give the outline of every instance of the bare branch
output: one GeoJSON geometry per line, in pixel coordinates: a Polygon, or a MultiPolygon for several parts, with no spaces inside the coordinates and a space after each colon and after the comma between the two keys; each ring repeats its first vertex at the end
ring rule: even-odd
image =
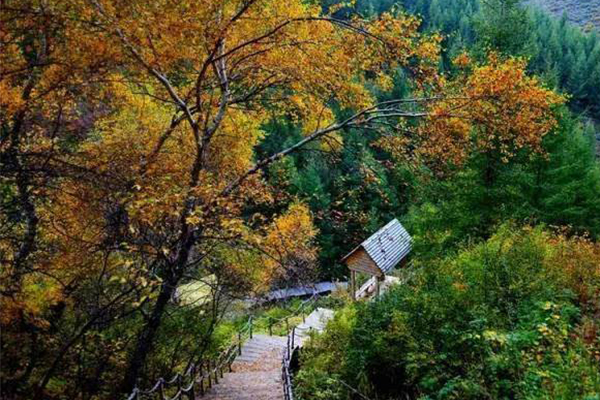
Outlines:
{"type": "Polygon", "coordinates": [[[418,98],[412,99],[403,99],[385,102],[363,110],[355,114],[343,121],[315,131],[298,142],[291,146],[264,159],[258,162],[251,168],[239,177],[233,181],[222,191],[221,196],[226,196],[230,194],[240,186],[246,179],[262,170],[274,162],[298,150],[308,144],[326,135],[346,128],[355,127],[359,127],[375,119],[395,117],[408,117],[413,118],[424,117],[429,114],[425,112],[409,112],[397,110],[391,110],[387,111],[380,109],[380,105],[388,105],[394,103],[411,103],[429,101],[430,99],[418,98]],[[365,119],[366,115],[379,112],[371,117],[365,119]]]}

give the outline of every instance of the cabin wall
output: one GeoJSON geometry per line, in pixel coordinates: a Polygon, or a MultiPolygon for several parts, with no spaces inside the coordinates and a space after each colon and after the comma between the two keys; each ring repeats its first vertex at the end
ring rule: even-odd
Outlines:
{"type": "Polygon", "coordinates": [[[361,272],[376,276],[382,276],[383,274],[366,252],[363,249],[358,250],[346,259],[346,263],[349,269],[357,272],[361,272]]]}

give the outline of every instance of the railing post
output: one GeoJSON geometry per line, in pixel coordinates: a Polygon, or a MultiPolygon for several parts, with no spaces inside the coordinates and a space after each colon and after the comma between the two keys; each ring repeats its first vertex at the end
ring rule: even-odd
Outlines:
{"type": "Polygon", "coordinates": [[[162,380],[159,385],[159,391],[160,399],[163,400],[165,399],[164,389],[162,380]]]}
{"type": "Polygon", "coordinates": [[[212,386],[211,366],[211,361],[209,360],[211,359],[207,360],[207,372],[208,384],[208,388],[211,388],[212,386]]]}
{"type": "Polygon", "coordinates": [[[241,355],[242,353],[242,343],[241,332],[238,332],[238,354],[241,355]]]}
{"type": "Polygon", "coordinates": [[[249,319],[250,333],[250,339],[254,338],[253,337],[253,319],[251,315],[249,319]]]}
{"type": "Polygon", "coordinates": [[[217,385],[219,383],[218,370],[217,372],[218,366],[215,364],[213,364],[214,378],[215,385],[217,385]]]}
{"type": "Polygon", "coordinates": [[[289,333],[289,321],[287,317],[285,318],[286,328],[286,333],[289,333]]]}
{"type": "Polygon", "coordinates": [[[227,359],[223,358],[219,360],[219,367],[218,367],[221,377],[222,379],[224,375],[224,363],[227,362],[227,359]]]}
{"type": "Polygon", "coordinates": [[[203,363],[201,360],[199,363],[199,371],[200,371],[198,376],[200,377],[199,383],[200,385],[199,389],[200,393],[200,396],[204,396],[205,391],[204,388],[204,378],[205,380],[203,369],[203,363]]]}
{"type": "Polygon", "coordinates": [[[268,317],[269,329],[269,336],[272,336],[272,320],[270,316],[268,317]]]}
{"type": "Polygon", "coordinates": [[[292,342],[291,346],[292,350],[294,348],[295,334],[296,327],[293,327],[292,330],[292,337],[291,342],[292,342]]]}

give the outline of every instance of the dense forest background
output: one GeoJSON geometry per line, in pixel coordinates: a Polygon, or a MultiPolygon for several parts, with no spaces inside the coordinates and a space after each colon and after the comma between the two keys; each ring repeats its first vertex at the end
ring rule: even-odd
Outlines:
{"type": "MultiPolygon", "coordinates": [[[[596,31],[587,26],[587,33],[570,23],[565,11],[584,26],[594,11],[594,2],[542,2],[558,16],[517,1],[402,1],[400,7],[423,16],[423,30],[443,32],[445,48],[440,68],[450,74],[456,73],[451,61],[465,50],[474,58],[482,60],[490,50],[527,59],[528,69],[550,87],[570,95],[569,105],[559,110],[560,126],[544,140],[545,156],[521,154],[508,162],[499,162],[497,155],[476,151],[464,166],[441,177],[425,166],[396,163],[389,169],[389,157],[371,146],[366,132],[350,134],[351,142],[338,163],[328,164],[296,158],[294,176],[299,195],[304,195],[315,210],[332,209],[319,221],[322,248],[340,250],[320,253],[322,265],[333,265],[346,249],[342,240],[331,246],[336,237],[363,237],[393,216],[399,215],[415,239],[413,276],[379,301],[343,307],[324,333],[303,351],[297,386],[301,399],[339,399],[363,397],[386,399],[596,399],[600,394],[598,316],[599,272],[600,196],[597,127],[600,85],[600,42],[596,31]],[[308,177],[320,188],[316,197],[304,184],[308,177]],[[358,215],[356,221],[341,221],[326,217],[338,215],[358,215]],[[333,165],[343,179],[327,180],[333,165]],[[346,180],[353,183],[346,190],[337,188],[346,180]],[[351,198],[358,191],[354,203],[339,200],[351,198]],[[373,175],[359,168],[368,164],[373,175]],[[338,193],[332,199],[323,194],[338,193]]],[[[377,14],[390,9],[396,2],[359,0],[354,8],[339,12],[377,14]]],[[[394,90],[411,90],[400,76],[394,90]]]]}
{"type": "MultiPolygon", "coordinates": [[[[596,32],[586,34],[563,18],[556,18],[537,8],[522,8],[518,1],[491,1],[487,7],[476,0],[414,0],[396,1],[360,0],[351,8],[343,8],[336,13],[344,18],[354,13],[374,15],[399,7],[422,18],[424,32],[442,32],[444,39],[441,69],[452,75],[451,60],[467,49],[475,58],[483,59],[490,49],[527,58],[529,70],[550,87],[570,95],[569,107],[562,112],[560,128],[544,144],[549,156],[535,159],[525,155],[508,164],[500,163],[494,167],[495,176],[492,182],[482,183],[485,160],[475,155],[466,168],[450,178],[440,179],[425,168],[391,162],[390,155],[373,146],[379,137],[368,131],[351,130],[345,138],[345,145],[339,155],[324,156],[317,150],[304,152],[278,165],[277,182],[285,183],[287,192],[305,199],[318,217],[321,272],[323,278],[343,278],[344,270],[339,261],[361,239],[394,216],[401,216],[418,233],[449,231],[440,250],[486,236],[502,221],[511,220],[541,222],[552,225],[567,225],[580,232],[587,231],[596,237],[600,232],[599,170],[595,159],[595,122],[600,116],[600,41],[596,32]],[[506,11],[497,11],[494,5],[511,4],[506,11]]],[[[299,129],[287,123],[276,122],[270,130],[277,139],[289,135],[291,141],[300,135],[299,129]]],[[[392,93],[380,93],[382,100],[410,92],[410,81],[399,74],[392,93]]],[[[267,138],[261,147],[266,153],[286,145],[267,138]]],[[[338,3],[325,1],[325,8],[338,3]]],[[[598,139],[600,153],[600,133],[598,139]]]]}

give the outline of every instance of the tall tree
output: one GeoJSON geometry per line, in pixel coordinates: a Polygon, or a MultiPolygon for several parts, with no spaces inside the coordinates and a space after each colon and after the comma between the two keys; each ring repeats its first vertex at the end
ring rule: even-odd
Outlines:
{"type": "Polygon", "coordinates": [[[521,0],[482,0],[482,8],[476,24],[479,42],[482,47],[509,55],[517,56],[526,54],[529,50],[530,32],[531,28],[529,19],[521,0]]]}
{"type": "MultiPolygon", "coordinates": [[[[114,398],[108,391],[130,392],[147,365],[162,329],[175,318],[193,315],[175,303],[180,285],[198,280],[212,284],[212,296],[195,317],[205,315],[207,337],[224,308],[219,299],[265,290],[274,282],[300,276],[314,264],[314,225],[306,207],[296,202],[272,215],[248,211],[265,209],[279,194],[263,177],[264,168],[322,138],[330,151],[348,129],[363,127],[395,145],[390,151],[408,150],[421,157],[461,159],[473,143],[485,149],[495,146],[509,154],[515,146],[536,147],[542,134],[554,124],[552,108],[562,100],[526,76],[518,61],[479,66],[453,82],[438,74],[439,36],[420,36],[418,19],[402,14],[382,14],[376,18],[340,20],[303,1],[246,0],[210,1],[201,4],[163,0],[84,0],[71,2],[31,0],[3,2],[8,15],[2,27],[8,51],[2,53],[2,66],[14,68],[2,74],[2,168],[10,173],[3,183],[3,197],[14,209],[1,217],[12,224],[10,233],[2,238],[2,299],[2,333],[10,332],[10,368],[2,371],[2,380],[12,380],[11,395],[20,388],[35,388],[37,399],[49,396],[59,381],[72,383],[62,390],[73,398],[80,394],[72,376],[112,374],[110,381],[90,385],[88,392],[114,398]],[[266,123],[274,118],[285,118],[301,126],[302,134],[287,145],[258,158],[254,155],[266,123]],[[396,98],[378,102],[369,87],[391,88],[392,76],[400,68],[413,86],[413,98],[396,98]],[[86,371],[86,357],[90,352],[87,339],[94,342],[94,369],[86,371]],[[26,357],[17,345],[25,335],[28,341],[26,357]],[[34,180],[41,164],[45,179],[34,180]],[[406,121],[426,117],[424,125],[406,121]],[[478,141],[467,140],[472,131],[478,141]],[[49,51],[52,57],[36,57],[49,51]]],[[[366,193],[381,193],[370,171],[364,171],[366,193]]],[[[375,164],[368,153],[358,163],[375,164]]],[[[201,357],[202,349],[193,349],[191,359],[201,357]]],[[[168,369],[158,365],[151,373],[168,369]]]]}

